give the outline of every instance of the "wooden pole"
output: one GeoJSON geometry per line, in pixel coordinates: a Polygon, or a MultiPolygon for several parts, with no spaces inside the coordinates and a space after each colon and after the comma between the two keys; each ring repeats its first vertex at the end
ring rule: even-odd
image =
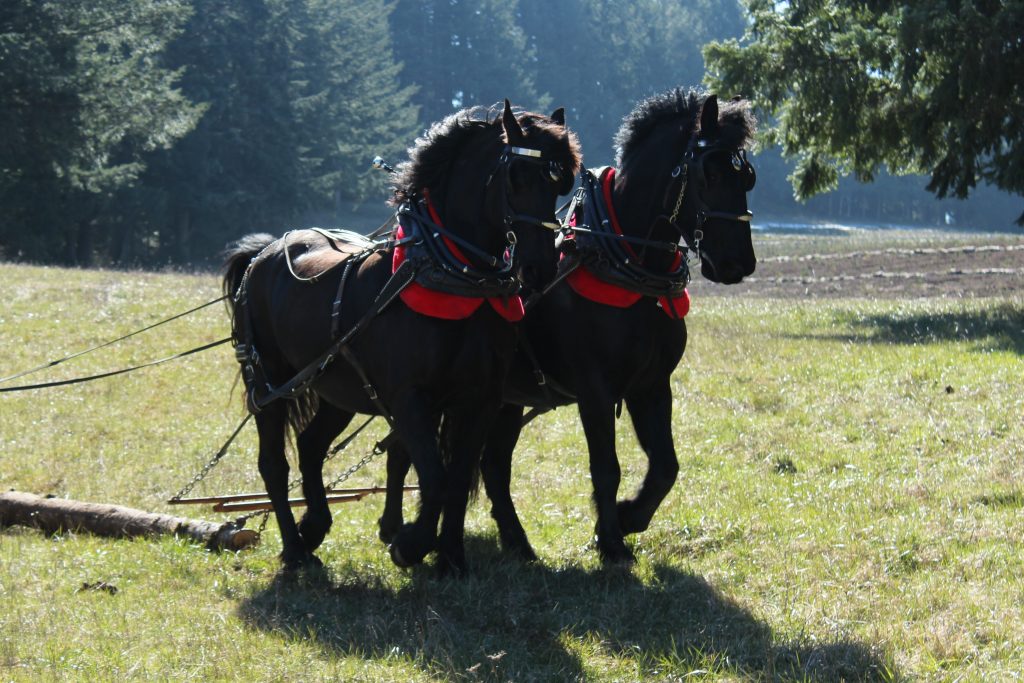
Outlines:
{"type": "MultiPolygon", "coordinates": [[[[219,512],[236,512],[272,510],[273,506],[269,499],[251,500],[231,502],[221,502],[214,505],[213,510],[219,512]]],[[[362,499],[366,494],[357,493],[351,494],[327,496],[326,501],[329,504],[333,503],[356,502],[362,499]]],[[[290,498],[287,503],[292,507],[306,506],[306,500],[302,498],[290,498]]]]}
{"type": "Polygon", "coordinates": [[[58,533],[62,531],[86,531],[97,535],[121,538],[170,534],[185,536],[216,550],[223,549],[235,551],[255,545],[260,538],[256,531],[237,527],[234,521],[220,524],[146,512],[121,506],[83,502],[66,499],[41,497],[30,493],[10,491],[0,494],[0,527],[15,524],[36,528],[49,533],[58,533]]]}
{"type": "MultiPolygon", "coordinates": [[[[214,504],[214,510],[218,511],[231,508],[219,504],[231,504],[244,501],[259,500],[267,500],[267,495],[264,491],[257,493],[246,493],[188,498],[171,499],[165,502],[172,505],[214,504]]],[[[328,489],[324,492],[329,496],[336,495],[344,496],[355,495],[362,496],[368,494],[384,493],[388,490],[384,487],[375,486],[371,487],[328,489]]],[[[419,486],[403,486],[403,492],[419,491],[419,486]]]]}

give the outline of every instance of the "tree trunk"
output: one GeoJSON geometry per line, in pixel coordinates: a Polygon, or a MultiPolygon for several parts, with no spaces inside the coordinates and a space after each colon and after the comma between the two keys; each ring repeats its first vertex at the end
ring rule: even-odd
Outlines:
{"type": "Polygon", "coordinates": [[[16,524],[32,527],[51,533],[66,531],[86,531],[97,535],[122,538],[171,534],[184,536],[205,544],[210,549],[240,550],[257,544],[259,536],[255,531],[237,527],[234,522],[220,524],[146,512],[126,507],[43,497],[28,493],[11,491],[0,494],[0,527],[16,524]]]}

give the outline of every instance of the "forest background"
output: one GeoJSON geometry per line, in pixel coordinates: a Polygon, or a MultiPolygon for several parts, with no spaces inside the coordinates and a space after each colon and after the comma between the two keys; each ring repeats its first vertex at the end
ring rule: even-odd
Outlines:
{"type": "MultiPolygon", "coordinates": [[[[212,265],[227,242],[251,231],[280,232],[309,225],[370,229],[387,220],[387,177],[369,166],[378,153],[394,164],[429,124],[464,106],[493,104],[506,97],[523,108],[545,112],[562,105],[592,167],[614,162],[613,136],[623,116],[642,98],[675,86],[699,86],[704,79],[703,47],[712,42],[742,37],[750,19],[737,0],[698,0],[693,2],[589,0],[202,0],[13,0],[0,9],[0,259],[88,266],[148,267],[212,265]]],[[[775,148],[757,149],[758,185],[750,200],[761,222],[932,225],[1010,229],[1020,210],[1019,197],[980,186],[968,200],[938,199],[925,190],[926,177],[878,175],[871,184],[843,177],[837,189],[799,204],[793,197],[792,167],[775,148]]]]}

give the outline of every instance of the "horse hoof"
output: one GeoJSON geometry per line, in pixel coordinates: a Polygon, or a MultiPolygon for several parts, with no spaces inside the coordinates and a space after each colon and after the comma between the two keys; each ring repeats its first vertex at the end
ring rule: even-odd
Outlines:
{"type": "Polygon", "coordinates": [[[624,535],[639,533],[647,530],[650,522],[649,518],[645,520],[638,519],[635,502],[628,500],[617,503],[617,516],[619,520],[620,529],[624,535]]]}
{"type": "Polygon", "coordinates": [[[306,552],[299,554],[286,556],[282,554],[281,558],[283,566],[282,568],[285,574],[294,574],[306,569],[322,569],[324,566],[323,561],[311,552],[306,552]]]}
{"type": "Polygon", "coordinates": [[[422,563],[427,554],[433,549],[437,539],[425,539],[429,542],[424,543],[424,539],[417,532],[413,525],[406,525],[395,537],[389,547],[389,552],[393,562],[400,567],[410,567],[422,563]]]}
{"type": "Polygon", "coordinates": [[[320,546],[325,538],[329,529],[330,525],[325,526],[312,521],[308,521],[304,518],[298,525],[300,536],[310,554],[320,546]]]}
{"type": "Polygon", "coordinates": [[[389,522],[387,523],[383,517],[378,520],[378,537],[383,543],[387,545],[392,543],[397,535],[402,525],[400,523],[396,525],[389,522]]]}
{"type": "Polygon", "coordinates": [[[437,561],[436,568],[437,576],[442,579],[453,578],[457,579],[465,577],[468,573],[468,569],[464,560],[460,562],[446,556],[439,556],[437,561]]]}
{"type": "Polygon", "coordinates": [[[413,566],[413,563],[405,561],[397,545],[391,544],[389,547],[389,554],[392,561],[395,565],[401,568],[408,568],[413,566]]]}
{"type": "Polygon", "coordinates": [[[502,549],[505,554],[510,557],[521,562],[531,564],[539,561],[538,557],[528,542],[523,543],[508,543],[502,545],[502,549]]]}
{"type": "Polygon", "coordinates": [[[636,564],[636,558],[633,552],[622,542],[610,544],[603,544],[598,540],[598,548],[603,564],[607,567],[622,567],[626,568],[631,567],[636,564]]]}

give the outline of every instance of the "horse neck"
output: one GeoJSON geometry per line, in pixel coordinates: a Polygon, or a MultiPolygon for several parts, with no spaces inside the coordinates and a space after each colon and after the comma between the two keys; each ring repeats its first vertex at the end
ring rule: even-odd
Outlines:
{"type": "Polygon", "coordinates": [[[679,240],[679,233],[665,220],[658,219],[666,215],[672,211],[664,206],[666,191],[670,183],[670,172],[638,172],[630,173],[630,164],[623,162],[623,167],[616,171],[611,197],[620,226],[624,234],[634,237],[674,243],[679,240]]]}
{"type": "Polygon", "coordinates": [[[680,237],[678,230],[666,220],[673,210],[676,196],[668,196],[668,190],[678,188],[678,182],[672,176],[673,167],[680,162],[696,121],[685,116],[664,123],[651,133],[639,147],[632,149],[628,157],[622,159],[621,168],[617,169],[613,199],[624,233],[631,236],[675,243],[680,237]]]}

